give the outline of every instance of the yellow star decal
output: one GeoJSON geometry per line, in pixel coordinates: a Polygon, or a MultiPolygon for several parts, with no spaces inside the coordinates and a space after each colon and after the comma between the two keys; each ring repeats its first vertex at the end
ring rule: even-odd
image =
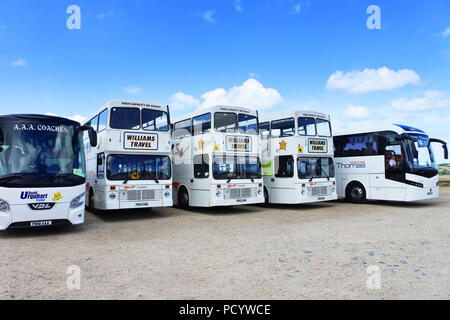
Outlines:
{"type": "Polygon", "coordinates": [[[204,144],[206,143],[202,140],[199,140],[198,144],[198,148],[201,150],[205,149],[204,148],[204,144]]]}
{"type": "Polygon", "coordinates": [[[287,143],[283,140],[279,143],[280,145],[280,150],[282,150],[286,151],[287,145],[287,143]]]}
{"type": "Polygon", "coordinates": [[[57,192],[59,193],[55,193],[53,198],[52,201],[56,201],[56,202],[62,199],[62,197],[61,193],[57,192]]]}

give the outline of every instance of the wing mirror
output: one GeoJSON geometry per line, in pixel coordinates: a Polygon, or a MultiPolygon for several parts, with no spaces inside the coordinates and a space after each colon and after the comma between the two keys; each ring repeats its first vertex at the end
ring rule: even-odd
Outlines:
{"type": "Polygon", "coordinates": [[[82,126],[80,129],[80,131],[88,131],[88,134],[90,142],[91,147],[96,147],[97,145],[97,133],[93,128],[92,126],[82,126]]]}
{"type": "Polygon", "coordinates": [[[433,138],[429,140],[429,142],[430,144],[436,142],[434,143],[438,143],[442,144],[442,145],[444,152],[444,159],[447,160],[448,160],[448,150],[447,143],[444,141],[439,139],[435,139],[433,138]]]}

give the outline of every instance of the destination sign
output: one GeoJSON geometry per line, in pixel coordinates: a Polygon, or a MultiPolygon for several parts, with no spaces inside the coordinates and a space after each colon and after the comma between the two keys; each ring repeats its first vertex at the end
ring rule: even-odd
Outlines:
{"type": "Polygon", "coordinates": [[[327,140],[321,139],[309,139],[309,152],[312,153],[327,153],[328,151],[327,140]]]}
{"type": "Polygon", "coordinates": [[[145,150],[158,150],[158,137],[156,134],[144,133],[135,133],[125,132],[124,135],[124,149],[145,150]]]}
{"type": "Polygon", "coordinates": [[[245,136],[227,136],[226,141],[226,145],[227,151],[238,151],[251,152],[251,137],[245,136]]]}

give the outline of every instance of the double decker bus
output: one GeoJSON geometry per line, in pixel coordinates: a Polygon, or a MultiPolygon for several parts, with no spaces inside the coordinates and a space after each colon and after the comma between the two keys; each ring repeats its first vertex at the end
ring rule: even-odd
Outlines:
{"type": "Polygon", "coordinates": [[[91,148],[89,144],[85,142],[87,158],[87,183],[86,202],[91,209],[105,210],[160,207],[172,206],[172,179],[170,154],[171,150],[171,140],[169,128],[170,119],[168,106],[162,106],[147,102],[118,100],[107,102],[85,125],[93,128],[98,133],[98,144],[97,148],[91,148]]]}
{"type": "Polygon", "coordinates": [[[333,155],[333,141],[330,120],[329,116],[321,113],[309,111],[298,111],[269,117],[261,121],[260,126],[264,183],[264,195],[266,204],[295,204],[334,200],[337,199],[335,173],[333,155]]]}
{"type": "Polygon", "coordinates": [[[70,224],[83,224],[85,216],[85,184],[86,180],[85,157],[83,143],[83,131],[89,130],[89,143],[92,147],[96,145],[96,133],[88,127],[83,127],[77,122],[59,117],[39,115],[10,115],[0,117],[0,230],[11,228],[43,227],[70,224]]]}
{"type": "Polygon", "coordinates": [[[338,196],[355,203],[363,203],[368,199],[398,201],[412,201],[437,198],[439,189],[439,174],[431,143],[438,143],[443,146],[445,159],[449,159],[447,145],[444,141],[437,139],[432,139],[422,130],[403,125],[390,125],[376,128],[372,130],[351,132],[334,136],[338,196]]]}
{"type": "Polygon", "coordinates": [[[213,106],[177,119],[172,125],[173,143],[174,201],[178,207],[186,209],[190,206],[197,207],[230,206],[244,204],[263,203],[263,181],[261,171],[260,148],[258,129],[258,115],[257,111],[241,107],[213,106]]]}

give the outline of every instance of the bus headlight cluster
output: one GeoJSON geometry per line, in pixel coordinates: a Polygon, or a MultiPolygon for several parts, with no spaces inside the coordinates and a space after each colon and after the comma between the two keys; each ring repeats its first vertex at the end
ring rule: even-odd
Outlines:
{"type": "Polygon", "coordinates": [[[261,188],[259,188],[258,191],[258,195],[261,195],[263,192],[261,188]]]}
{"type": "Polygon", "coordinates": [[[115,200],[116,198],[116,194],[115,193],[111,193],[109,196],[110,200],[115,200]]]}
{"type": "Polygon", "coordinates": [[[165,191],[164,193],[164,197],[168,198],[169,196],[170,198],[170,191],[165,191]]]}
{"type": "Polygon", "coordinates": [[[220,198],[222,195],[222,193],[219,189],[216,193],[216,196],[220,198]]]}
{"type": "Polygon", "coordinates": [[[85,195],[85,193],[83,193],[72,200],[70,206],[71,209],[75,209],[79,207],[84,205],[85,195]]]}
{"type": "Polygon", "coordinates": [[[302,190],[301,193],[303,195],[305,195],[306,191],[304,190],[302,190]]]}
{"type": "Polygon", "coordinates": [[[0,212],[9,212],[9,206],[7,202],[1,199],[0,200],[0,212]]]}

